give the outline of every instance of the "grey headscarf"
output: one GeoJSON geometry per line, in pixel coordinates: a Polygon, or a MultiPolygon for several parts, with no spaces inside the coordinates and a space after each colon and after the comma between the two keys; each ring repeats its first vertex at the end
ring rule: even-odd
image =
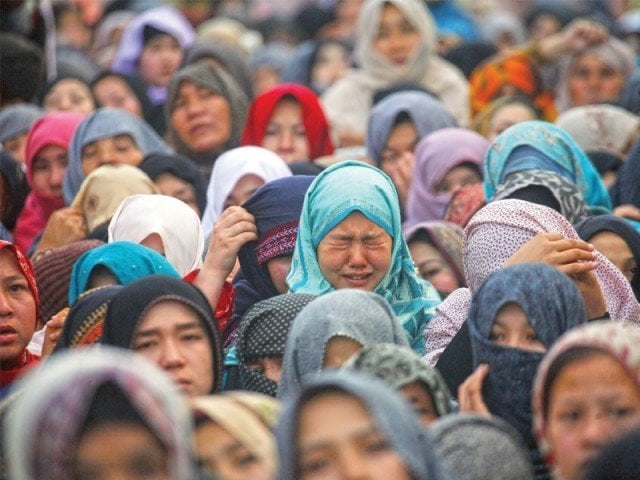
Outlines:
{"type": "Polygon", "coordinates": [[[12,105],[5,107],[0,110],[0,143],[5,141],[20,134],[27,133],[35,121],[44,115],[44,110],[35,105],[27,103],[12,105]]]}
{"type": "Polygon", "coordinates": [[[145,121],[122,110],[113,108],[99,108],[82,121],[76,130],[69,148],[69,162],[63,185],[63,194],[65,202],[68,206],[78,192],[85,177],[82,168],[82,151],[85,146],[100,139],[126,134],[131,136],[144,156],[153,153],[170,153],[170,149],[154,130],[145,121]]]}
{"type": "Polygon", "coordinates": [[[412,90],[392,94],[380,101],[372,110],[369,118],[365,143],[368,155],[376,165],[380,165],[382,153],[393,128],[397,117],[404,112],[410,117],[418,134],[418,140],[437,130],[452,127],[458,127],[457,122],[440,101],[428,93],[412,90]]]}
{"type": "Polygon", "coordinates": [[[497,417],[489,417],[476,414],[467,413],[450,415],[437,420],[429,429],[429,433],[433,436],[435,451],[442,463],[444,469],[457,480],[493,480],[498,479],[521,480],[533,480],[534,475],[525,446],[517,433],[509,424],[497,417]]]}
{"type": "Polygon", "coordinates": [[[280,458],[279,480],[287,480],[299,478],[297,464],[298,454],[296,446],[300,413],[307,402],[326,391],[340,391],[362,402],[379,430],[392,449],[398,453],[412,477],[418,480],[444,480],[449,478],[444,472],[434,452],[434,446],[430,437],[421,427],[419,421],[410,407],[401,397],[380,381],[351,372],[324,372],[287,403],[276,428],[276,436],[280,458]]]}
{"type": "Polygon", "coordinates": [[[355,370],[381,379],[388,385],[397,390],[416,381],[422,382],[426,387],[432,398],[438,417],[451,413],[453,407],[451,394],[444,380],[438,371],[427,364],[410,349],[394,344],[375,344],[363,348],[360,352],[356,354],[344,365],[343,369],[355,370]]]}
{"type": "Polygon", "coordinates": [[[215,68],[207,63],[196,63],[185,67],[176,72],[168,86],[168,93],[164,109],[168,127],[168,140],[175,148],[177,153],[187,156],[196,162],[204,172],[209,174],[218,155],[222,152],[239,146],[242,132],[244,126],[249,105],[248,98],[231,76],[220,68],[215,68]],[[231,113],[231,134],[228,142],[220,151],[210,152],[194,152],[179,136],[170,122],[174,104],[178,96],[179,88],[184,81],[190,81],[199,86],[213,90],[225,98],[229,105],[231,113]]]}
{"type": "Polygon", "coordinates": [[[323,368],[326,345],[330,339],[337,336],[350,338],[363,346],[378,343],[392,343],[408,347],[408,340],[404,330],[397,320],[387,301],[377,294],[353,289],[340,289],[323,295],[309,303],[296,317],[290,330],[284,354],[282,375],[278,388],[277,397],[284,398],[298,392],[304,383],[318,374],[323,368]]]}

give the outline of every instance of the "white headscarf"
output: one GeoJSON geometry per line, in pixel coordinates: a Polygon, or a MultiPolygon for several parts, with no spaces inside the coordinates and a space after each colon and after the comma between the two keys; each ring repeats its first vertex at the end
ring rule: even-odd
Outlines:
{"type": "Polygon", "coordinates": [[[165,251],[166,259],[178,272],[183,277],[201,267],[204,247],[204,238],[201,223],[196,213],[183,202],[172,197],[161,195],[141,195],[129,196],[122,202],[113,216],[108,228],[108,242],[123,240],[135,243],[140,243],[152,233],[156,233],[161,237],[165,251]]]}
{"type": "Polygon", "coordinates": [[[291,171],[283,160],[276,154],[271,151],[261,147],[251,146],[244,146],[227,151],[216,160],[207,190],[207,205],[202,218],[202,227],[208,236],[224,209],[224,203],[240,179],[247,175],[255,175],[267,182],[292,175],[291,171]]]}

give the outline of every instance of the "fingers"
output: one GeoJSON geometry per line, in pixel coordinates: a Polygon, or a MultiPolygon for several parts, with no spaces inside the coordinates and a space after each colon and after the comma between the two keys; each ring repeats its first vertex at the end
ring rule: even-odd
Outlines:
{"type": "Polygon", "coordinates": [[[461,412],[473,412],[487,415],[491,415],[482,397],[482,389],[484,381],[489,371],[489,366],[486,364],[481,364],[476,369],[473,374],[468,377],[460,386],[458,390],[458,399],[461,412]]]}

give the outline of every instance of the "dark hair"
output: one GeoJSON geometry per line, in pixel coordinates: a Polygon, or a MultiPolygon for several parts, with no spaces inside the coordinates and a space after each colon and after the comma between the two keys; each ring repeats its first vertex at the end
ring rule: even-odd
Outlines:
{"type": "Polygon", "coordinates": [[[18,35],[3,32],[0,36],[0,107],[16,101],[30,102],[35,96],[44,78],[45,69],[42,50],[36,44],[25,39],[18,35]]]}

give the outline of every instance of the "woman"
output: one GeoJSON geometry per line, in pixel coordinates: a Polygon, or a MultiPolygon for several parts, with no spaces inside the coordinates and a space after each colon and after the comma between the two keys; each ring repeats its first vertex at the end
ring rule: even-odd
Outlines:
{"type": "Polygon", "coordinates": [[[150,275],[126,286],[111,300],[105,321],[101,343],[135,351],[155,363],[168,373],[175,385],[181,392],[190,397],[219,392],[222,378],[222,349],[215,325],[215,318],[207,300],[197,288],[180,279],[161,275],[150,275]]]}
{"type": "Polygon", "coordinates": [[[391,478],[402,480],[413,478],[438,480],[446,477],[442,471],[438,459],[434,456],[432,442],[422,429],[415,415],[400,397],[379,381],[344,372],[325,374],[306,385],[300,394],[290,399],[281,416],[276,432],[280,462],[280,480],[294,479],[309,480],[317,478],[343,478],[351,475],[366,478],[391,478]]]}
{"type": "Polygon", "coordinates": [[[392,344],[376,344],[365,347],[357,353],[342,367],[347,370],[354,370],[380,379],[395,390],[400,392],[411,405],[425,428],[433,424],[440,417],[453,412],[454,402],[447,386],[439,372],[434,368],[427,365],[413,352],[405,347],[392,344]]]}
{"type": "Polygon", "coordinates": [[[636,299],[640,300],[640,271],[638,267],[640,263],[640,234],[623,218],[611,215],[601,215],[588,218],[577,224],[575,228],[581,239],[590,243],[619,269],[632,286],[636,299]]]}
{"type": "Polygon", "coordinates": [[[300,391],[302,384],[323,370],[339,368],[354,354],[366,346],[379,343],[391,343],[403,346],[408,346],[406,335],[386,301],[378,295],[353,289],[342,289],[319,297],[307,305],[296,317],[290,329],[284,353],[282,372],[277,393],[278,398],[285,398],[300,391]]]}
{"type": "Polygon", "coordinates": [[[192,430],[187,407],[167,378],[159,369],[139,357],[120,350],[102,348],[62,355],[49,361],[23,384],[24,397],[13,403],[7,425],[11,440],[5,442],[10,478],[59,480],[71,478],[87,478],[125,473],[139,479],[141,470],[158,479],[171,480],[196,478],[196,469],[192,459],[191,435],[192,430]]]}
{"type": "Polygon", "coordinates": [[[621,206],[630,205],[640,209],[640,191],[637,187],[640,181],[640,141],[633,148],[626,161],[619,169],[616,182],[611,191],[611,199],[614,206],[621,206]]]}
{"type": "Polygon", "coordinates": [[[436,28],[430,15],[420,2],[413,0],[368,0],[361,7],[358,22],[358,33],[355,52],[360,68],[349,72],[326,91],[322,99],[331,126],[340,146],[359,145],[363,143],[367,119],[371,110],[373,93],[396,83],[414,83],[427,89],[440,99],[458,122],[463,125],[468,121],[467,83],[463,75],[454,66],[436,56],[436,28]]]}
{"type": "Polygon", "coordinates": [[[500,97],[489,104],[480,111],[474,123],[474,129],[483,136],[491,143],[499,136],[498,135],[511,126],[524,121],[541,120],[542,114],[536,105],[528,97],[515,95],[511,96],[500,97]]]}
{"type": "Polygon", "coordinates": [[[441,296],[445,298],[451,293],[458,288],[467,286],[463,271],[462,250],[462,230],[457,224],[441,221],[421,222],[405,231],[404,236],[407,242],[411,256],[421,278],[431,283],[441,296]]]}
{"type": "Polygon", "coordinates": [[[126,285],[148,275],[157,274],[180,278],[175,270],[163,256],[148,247],[124,241],[116,241],[92,249],[84,254],[74,263],[71,273],[69,289],[68,305],[73,305],[82,293],[88,290],[107,285],[126,285]]]}
{"type": "MultiPolygon", "coordinates": [[[[205,470],[214,474],[224,480],[241,480],[245,479],[266,480],[276,479],[277,469],[277,452],[274,434],[257,413],[246,405],[236,400],[233,396],[215,395],[194,398],[191,403],[191,410],[195,420],[195,447],[198,458],[205,470]]],[[[275,400],[254,394],[262,403],[271,402],[276,410],[279,406],[275,400]]]]}
{"type": "Polygon", "coordinates": [[[536,448],[536,443],[531,429],[532,423],[531,398],[533,377],[545,353],[561,335],[570,329],[586,322],[585,306],[579,291],[568,277],[551,266],[540,264],[522,264],[504,268],[488,277],[474,294],[467,321],[470,333],[474,367],[477,371],[458,390],[461,411],[474,411],[496,415],[504,419],[516,429],[528,447],[537,476],[546,471],[546,466],[536,448]],[[479,384],[482,388],[481,395],[471,387],[479,384]]]}
{"type": "Polygon", "coordinates": [[[409,227],[419,222],[442,219],[447,205],[450,201],[453,193],[465,186],[482,181],[483,161],[490,144],[478,134],[470,130],[454,128],[437,130],[420,141],[415,150],[415,162],[413,168],[413,179],[409,188],[406,209],[407,217],[404,226],[409,227]]]}
{"type": "Polygon", "coordinates": [[[165,257],[183,278],[202,266],[202,255],[204,248],[204,238],[200,221],[194,211],[181,201],[164,195],[134,195],[124,199],[112,217],[108,229],[108,242],[123,240],[140,244],[152,248],[165,257]]]}
{"type": "Polygon", "coordinates": [[[167,135],[170,143],[178,153],[186,156],[196,162],[207,179],[218,156],[223,152],[239,145],[248,107],[247,98],[232,78],[224,71],[206,64],[195,64],[183,68],[173,76],[168,88],[168,96],[165,105],[165,115],[168,125],[167,135]]]}
{"type": "Polygon", "coordinates": [[[292,83],[285,83],[272,88],[258,96],[251,104],[241,140],[242,145],[257,145],[272,151],[278,155],[287,163],[312,161],[320,157],[333,154],[333,146],[330,136],[329,126],[322,108],[315,93],[304,86],[292,83]]]}
{"type": "Polygon", "coordinates": [[[35,105],[28,103],[20,103],[18,104],[6,106],[0,109],[0,142],[3,150],[11,154],[14,159],[22,165],[25,165],[25,155],[26,139],[29,131],[35,122],[44,115],[44,111],[35,105]]]}
{"type": "Polygon", "coordinates": [[[25,153],[26,157],[27,177],[31,190],[22,211],[18,217],[14,233],[14,239],[17,245],[27,251],[36,237],[45,227],[49,218],[54,211],[64,207],[63,192],[63,182],[68,163],[68,151],[74,133],[83,120],[83,116],[77,113],[63,112],[47,115],[36,122],[31,129],[27,138],[25,153]]]}
{"type": "Polygon", "coordinates": [[[576,184],[590,209],[602,213],[610,211],[611,203],[608,193],[595,168],[583,151],[568,134],[558,127],[548,123],[539,121],[520,122],[509,128],[499,135],[488,150],[485,160],[484,182],[486,199],[489,203],[494,197],[495,191],[507,178],[510,174],[533,169],[556,172],[576,184]]]}
{"type": "Polygon", "coordinates": [[[152,128],[142,120],[119,109],[101,108],[83,120],[77,129],[69,147],[69,166],[65,175],[63,189],[65,203],[70,204],[77,193],[85,177],[98,167],[107,164],[125,164],[137,167],[142,161],[145,155],[153,152],[168,153],[169,149],[164,142],[152,128]]]}
{"type": "Polygon", "coordinates": [[[355,161],[348,161],[334,165],[318,175],[307,191],[300,220],[299,230],[287,284],[292,292],[320,295],[342,288],[355,288],[380,294],[388,301],[399,321],[406,331],[412,347],[420,352],[423,347],[422,331],[432,316],[433,307],[440,301],[438,294],[430,284],[417,278],[408,248],[401,232],[398,198],[391,180],[377,168],[355,161]]]}
{"type": "Polygon", "coordinates": [[[570,480],[585,478],[590,464],[606,445],[636,426],[640,421],[640,341],[640,333],[637,327],[606,322],[597,322],[574,330],[564,335],[546,355],[536,375],[533,399],[535,430],[540,447],[554,471],[554,478],[570,480]]]}
{"type": "Polygon", "coordinates": [[[243,205],[261,186],[270,181],[291,175],[291,171],[281,157],[269,150],[261,147],[245,146],[230,150],[221,155],[215,163],[207,189],[207,206],[202,219],[203,230],[209,233],[224,210],[229,207],[243,205]]]}
{"type": "Polygon", "coordinates": [[[570,108],[579,106],[614,102],[618,99],[627,80],[636,68],[634,52],[624,42],[610,35],[607,40],[599,44],[591,46],[565,57],[556,90],[555,98],[559,110],[564,111],[570,108]]]}
{"type": "Polygon", "coordinates": [[[193,29],[178,11],[168,6],[149,9],[135,17],[127,26],[123,32],[118,49],[111,68],[116,73],[128,75],[138,75],[147,87],[147,95],[154,105],[159,105],[165,102],[167,94],[167,85],[182,62],[184,49],[188,48],[196,38],[193,29]]]}
{"type": "Polygon", "coordinates": [[[609,260],[580,240],[574,229],[562,215],[547,207],[520,200],[501,200],[489,204],[477,213],[468,224],[463,235],[463,259],[468,289],[459,289],[451,294],[436,310],[436,314],[425,333],[427,341],[425,361],[434,366],[441,354],[467,318],[472,295],[489,275],[503,267],[507,261],[511,264],[530,262],[542,262],[553,266],[570,275],[583,294],[589,321],[608,315],[613,321],[637,323],[640,313],[640,307],[627,280],[609,260]]]}
{"type": "Polygon", "coordinates": [[[312,295],[291,293],[286,293],[256,303],[244,316],[240,324],[235,345],[237,349],[239,386],[243,390],[258,392],[275,397],[282,372],[283,357],[290,328],[294,320],[301,310],[317,297],[312,295]]]}
{"type": "Polygon", "coordinates": [[[88,84],[85,80],[78,77],[65,75],[57,78],[47,83],[44,89],[40,92],[41,104],[47,113],[64,112],[74,112],[84,116],[91,114],[96,108],[96,103],[91,90],[88,84]]]}

